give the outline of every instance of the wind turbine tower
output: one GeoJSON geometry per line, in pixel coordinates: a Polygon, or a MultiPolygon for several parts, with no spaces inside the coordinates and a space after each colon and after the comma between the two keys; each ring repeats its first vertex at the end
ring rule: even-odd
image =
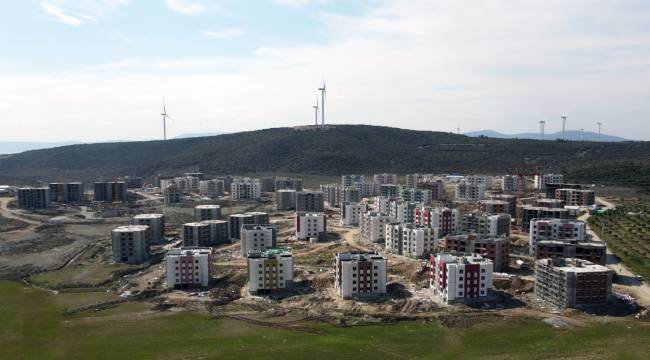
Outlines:
{"type": "Polygon", "coordinates": [[[566,113],[561,116],[562,120],[562,140],[566,140],[565,135],[566,125],[567,115],[566,113]]]}
{"type": "Polygon", "coordinates": [[[318,88],[319,91],[321,91],[321,99],[322,97],[321,104],[321,123],[323,127],[325,123],[325,106],[326,90],[326,86],[324,81],[323,84],[322,88],[318,88]]]}
{"type": "Polygon", "coordinates": [[[164,97],[163,99],[163,110],[161,114],[163,122],[163,130],[164,140],[166,140],[166,121],[169,116],[167,115],[165,106],[164,97]]]}
{"type": "Polygon", "coordinates": [[[546,121],[542,120],[543,121],[539,121],[540,140],[544,140],[544,136],[545,126],[546,121]]]}
{"type": "Polygon", "coordinates": [[[315,111],[315,124],[317,127],[318,123],[318,119],[319,103],[318,97],[316,97],[316,105],[312,106],[315,111]]]}
{"type": "Polygon", "coordinates": [[[601,134],[602,122],[597,122],[598,128],[598,140],[600,143],[601,139],[601,134]]]}
{"type": "Polygon", "coordinates": [[[584,141],[584,128],[581,128],[580,131],[580,140],[583,141],[584,141]]]}

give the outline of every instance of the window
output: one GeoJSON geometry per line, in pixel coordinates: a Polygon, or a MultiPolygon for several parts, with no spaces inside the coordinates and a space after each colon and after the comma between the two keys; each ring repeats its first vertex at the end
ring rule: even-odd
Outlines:
{"type": "Polygon", "coordinates": [[[463,284],[459,284],[459,288],[462,289],[463,288],[463,284]]]}
{"type": "Polygon", "coordinates": [[[481,276],[481,280],[485,280],[485,276],[481,276]]]}
{"type": "Polygon", "coordinates": [[[459,278],[459,281],[463,281],[463,277],[461,275],[459,278]]]}
{"type": "Polygon", "coordinates": [[[353,284],[356,284],[356,280],[353,280],[353,284]]]}
{"type": "Polygon", "coordinates": [[[461,268],[459,271],[459,274],[463,274],[464,272],[463,268],[462,270],[461,268]]]}
{"type": "Polygon", "coordinates": [[[485,273],[485,269],[481,269],[481,273],[485,273]]]}

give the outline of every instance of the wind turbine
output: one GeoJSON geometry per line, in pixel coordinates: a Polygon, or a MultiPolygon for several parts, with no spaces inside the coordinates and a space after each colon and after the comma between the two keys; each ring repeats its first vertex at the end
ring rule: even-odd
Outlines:
{"type": "Polygon", "coordinates": [[[318,123],[318,116],[319,104],[318,95],[316,98],[316,105],[312,106],[315,111],[315,124],[317,127],[318,123]]]}
{"type": "Polygon", "coordinates": [[[325,123],[325,105],[326,91],[326,87],[325,82],[323,82],[323,86],[317,90],[321,91],[321,95],[322,99],[321,104],[321,123],[323,127],[325,123]]]}
{"type": "Polygon", "coordinates": [[[561,114],[562,124],[562,140],[566,140],[565,135],[566,125],[567,115],[569,114],[565,113],[562,116],[561,114]]]}
{"type": "Polygon", "coordinates": [[[601,132],[602,122],[597,122],[598,128],[598,140],[600,143],[601,139],[601,132]]]}
{"type": "Polygon", "coordinates": [[[163,122],[163,130],[164,140],[166,140],[166,122],[167,118],[172,119],[166,112],[165,103],[163,97],[163,110],[161,114],[163,122]]]}
{"type": "Polygon", "coordinates": [[[546,121],[544,120],[540,121],[539,120],[540,130],[540,140],[544,140],[544,133],[546,121]]]}

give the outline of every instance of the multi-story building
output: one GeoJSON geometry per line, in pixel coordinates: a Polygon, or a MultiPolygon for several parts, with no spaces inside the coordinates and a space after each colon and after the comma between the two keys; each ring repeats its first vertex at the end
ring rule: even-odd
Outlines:
{"type": "Polygon", "coordinates": [[[210,248],[197,248],[192,247],[188,248],[174,248],[169,250],[165,257],[167,287],[174,288],[200,286],[205,287],[209,285],[212,275],[212,252],[210,248]]]}
{"type": "Polygon", "coordinates": [[[396,174],[392,174],[385,173],[381,174],[375,174],[373,177],[373,181],[374,183],[383,184],[398,184],[398,178],[396,174]]]}
{"type": "Polygon", "coordinates": [[[367,211],[361,215],[360,227],[361,237],[363,240],[375,243],[385,244],[385,228],[387,224],[396,221],[391,216],[377,211],[367,211]]]}
{"type": "Polygon", "coordinates": [[[473,213],[467,213],[460,216],[460,232],[464,234],[475,233],[485,237],[508,236],[510,235],[510,229],[511,219],[509,214],[504,214],[488,215],[490,214],[471,212],[473,213]]]}
{"type": "Polygon", "coordinates": [[[297,212],[325,212],[324,199],[324,193],[319,191],[297,191],[296,194],[296,205],[295,207],[297,212]]]}
{"type": "Polygon", "coordinates": [[[444,253],[431,256],[430,264],[431,274],[430,285],[435,295],[448,304],[475,301],[483,299],[488,296],[493,284],[493,263],[489,260],[475,254],[467,255],[456,255],[444,253]]]}
{"type": "Polygon", "coordinates": [[[205,220],[200,223],[208,225],[209,237],[209,246],[215,246],[225,244],[230,242],[229,231],[229,223],[224,220],[205,220]]]}
{"type": "Polygon", "coordinates": [[[374,183],[357,182],[353,184],[353,187],[359,190],[361,198],[362,197],[371,197],[376,196],[380,194],[380,184],[374,183]]]}
{"type": "Polygon", "coordinates": [[[164,214],[138,214],[133,217],[134,224],[141,225],[145,225],[149,227],[148,232],[148,237],[150,244],[160,244],[164,242],[165,238],[165,218],[164,214]]]}
{"type": "Polygon", "coordinates": [[[241,227],[246,224],[254,224],[254,219],[252,215],[246,213],[242,214],[232,214],[228,216],[228,220],[229,236],[230,240],[233,241],[240,240],[241,236],[241,227]]]}
{"type": "Polygon", "coordinates": [[[507,201],[499,200],[480,200],[479,203],[479,211],[490,214],[510,214],[510,210],[509,205],[510,205],[507,201]]]}
{"type": "Polygon", "coordinates": [[[261,192],[263,193],[274,192],[276,191],[275,184],[275,177],[262,177],[260,180],[261,188],[261,192]]]}
{"type": "Polygon", "coordinates": [[[127,187],[125,182],[121,181],[115,182],[94,182],[94,200],[100,202],[125,202],[127,199],[127,187]]]}
{"type": "Polygon", "coordinates": [[[380,184],[379,195],[382,196],[390,198],[398,198],[400,195],[400,191],[401,187],[400,185],[392,184],[380,184]]]}
{"type": "Polygon", "coordinates": [[[183,246],[188,247],[210,247],[210,229],[208,224],[204,222],[194,222],[183,224],[183,246]]]}
{"type": "Polygon", "coordinates": [[[220,205],[197,205],[194,209],[194,215],[195,221],[216,220],[221,219],[222,213],[220,205]]]}
{"type": "Polygon", "coordinates": [[[128,226],[121,226],[113,229],[111,233],[112,239],[112,245],[113,261],[120,263],[138,264],[147,261],[150,255],[149,227],[145,225],[130,225],[128,226]]]}
{"type": "Polygon", "coordinates": [[[389,213],[390,203],[393,199],[391,199],[387,197],[382,196],[378,196],[374,198],[373,202],[373,206],[374,210],[381,213],[387,214],[389,213]]]}
{"type": "Polygon", "coordinates": [[[418,227],[413,224],[406,224],[392,223],[385,226],[385,249],[393,251],[398,254],[418,258],[426,257],[435,252],[436,248],[436,241],[439,237],[436,233],[436,229],[425,227],[418,227]]]}
{"type": "Polygon", "coordinates": [[[415,173],[413,174],[407,174],[406,177],[406,188],[417,188],[419,183],[423,181],[425,177],[424,176],[423,174],[415,173]]]}
{"type": "Polygon", "coordinates": [[[585,260],[575,259],[552,258],[536,260],[535,265],[535,295],[552,306],[563,309],[606,304],[611,296],[612,286],[612,273],[607,267],[595,264],[585,260]]]}
{"type": "Polygon", "coordinates": [[[474,202],[481,200],[484,196],[485,186],[480,184],[471,184],[464,181],[461,181],[455,185],[455,198],[457,201],[474,202]]]}
{"type": "Polygon", "coordinates": [[[555,196],[556,199],[564,201],[567,206],[574,206],[589,207],[595,205],[595,194],[593,190],[583,189],[577,189],[564,188],[560,189],[556,189],[555,196]]]}
{"type": "Polygon", "coordinates": [[[523,175],[504,175],[501,179],[501,187],[502,191],[507,192],[522,192],[522,193],[527,191],[527,184],[528,180],[527,176],[523,175]]]}
{"type": "Polygon", "coordinates": [[[404,200],[410,202],[417,202],[425,204],[430,204],[433,200],[433,194],[431,190],[423,189],[405,188],[401,190],[400,197],[404,200]]]}
{"type": "Polygon", "coordinates": [[[463,180],[467,183],[477,185],[483,185],[484,188],[488,188],[491,185],[490,180],[490,176],[484,175],[479,175],[472,174],[464,176],[463,180]]]}
{"type": "Polygon", "coordinates": [[[422,189],[431,191],[432,196],[432,200],[442,200],[446,198],[446,194],[445,183],[440,180],[426,179],[417,183],[416,186],[418,189],[422,189]]]}
{"type": "Polygon", "coordinates": [[[291,288],[293,283],[293,257],[290,249],[274,248],[262,251],[258,250],[250,251],[247,256],[248,270],[249,279],[248,286],[248,290],[250,294],[258,295],[283,291],[291,288]]]}
{"type": "Polygon", "coordinates": [[[477,234],[469,234],[465,235],[461,235],[447,236],[445,240],[445,251],[451,253],[466,253],[477,254],[493,262],[493,270],[498,272],[505,271],[509,265],[509,259],[510,249],[509,240],[505,237],[482,237],[477,234]]]}
{"type": "Polygon", "coordinates": [[[356,183],[364,183],[365,179],[364,175],[342,175],[341,180],[341,186],[343,187],[347,187],[352,186],[356,183]]]}
{"type": "Polygon", "coordinates": [[[569,209],[563,208],[549,208],[530,205],[517,206],[517,216],[516,221],[521,227],[524,232],[530,228],[530,222],[534,219],[541,218],[568,219],[573,217],[571,214],[569,209]]]}
{"type": "Polygon", "coordinates": [[[171,184],[167,185],[163,188],[164,202],[166,204],[172,204],[181,202],[183,194],[176,183],[169,183],[171,184]]]}
{"type": "Polygon", "coordinates": [[[276,247],[277,241],[277,231],[275,225],[264,225],[246,224],[241,226],[241,253],[244,257],[251,251],[257,250],[262,251],[276,247]]]}
{"type": "Polygon", "coordinates": [[[261,196],[261,184],[259,179],[244,178],[234,179],[231,185],[231,196],[233,200],[244,200],[259,199],[261,196]]]}
{"type": "Polygon", "coordinates": [[[550,208],[562,208],[566,205],[564,201],[559,199],[550,198],[542,198],[538,199],[534,199],[533,204],[536,206],[550,208]]]}
{"type": "Polygon", "coordinates": [[[450,234],[454,234],[458,232],[460,228],[459,220],[460,216],[458,209],[422,207],[417,207],[414,211],[414,221],[417,226],[430,227],[436,229],[439,236],[444,236],[450,234]]]}
{"type": "Polygon", "coordinates": [[[83,183],[79,182],[73,182],[69,183],[49,183],[49,189],[51,201],[55,202],[66,203],[80,203],[84,201],[84,190],[83,183]]]}
{"type": "Polygon", "coordinates": [[[574,258],[582,260],[586,260],[599,265],[606,265],[606,244],[602,242],[598,242],[586,240],[566,239],[561,240],[541,240],[536,242],[534,255],[536,259],[552,258],[556,257],[567,258],[574,258]]]}
{"type": "Polygon", "coordinates": [[[224,195],[225,188],[223,180],[215,179],[209,180],[201,180],[199,183],[199,191],[200,195],[205,196],[212,198],[220,197],[224,195]]]}
{"type": "Polygon", "coordinates": [[[340,207],[340,196],[341,186],[334,184],[330,184],[328,185],[320,185],[320,190],[324,195],[324,202],[326,202],[328,206],[333,207],[340,207]]]}
{"type": "Polygon", "coordinates": [[[367,205],[363,203],[354,203],[343,202],[341,205],[341,211],[340,222],[342,226],[359,226],[361,217],[362,214],[367,211],[367,205]]]}
{"type": "Polygon", "coordinates": [[[562,174],[536,174],[534,177],[534,184],[535,188],[539,191],[545,191],[547,184],[560,184],[564,183],[564,178],[562,174]]]}
{"type": "Polygon", "coordinates": [[[283,189],[291,189],[297,191],[303,191],[303,179],[299,178],[281,177],[275,177],[275,191],[283,189]]]}
{"type": "Polygon", "coordinates": [[[327,216],[323,213],[319,213],[297,212],[295,220],[295,229],[296,239],[300,240],[313,239],[321,239],[325,234],[327,230],[327,216]]]}
{"type": "Polygon", "coordinates": [[[296,190],[290,189],[281,189],[276,191],[276,210],[290,210],[295,209],[296,201],[296,190]]]}
{"type": "Polygon", "coordinates": [[[387,214],[394,218],[396,222],[401,223],[415,223],[415,209],[424,205],[418,202],[399,200],[394,200],[389,202],[387,214]]]}
{"type": "Polygon", "coordinates": [[[583,188],[584,187],[580,184],[558,183],[556,184],[552,183],[548,183],[545,187],[544,193],[545,193],[546,198],[555,198],[557,188],[558,189],[576,189],[578,190],[583,188]]]}
{"type": "Polygon", "coordinates": [[[346,187],[341,190],[341,202],[360,202],[361,200],[361,192],[355,187],[346,187]]]}
{"type": "Polygon", "coordinates": [[[362,253],[350,252],[348,253],[337,253],[335,258],[336,262],[335,277],[335,288],[338,294],[344,299],[348,299],[359,296],[366,296],[386,293],[387,275],[387,260],[382,256],[376,253],[362,253]]]}
{"type": "Polygon", "coordinates": [[[517,195],[513,194],[510,194],[501,193],[497,194],[492,194],[488,197],[492,200],[499,201],[504,201],[508,203],[508,212],[511,216],[513,218],[517,217],[516,216],[517,202],[517,195]]]}
{"type": "Polygon", "coordinates": [[[143,188],[144,186],[144,180],[142,177],[136,176],[125,176],[124,178],[125,184],[126,182],[127,189],[136,189],[143,188]]]}
{"type": "Polygon", "coordinates": [[[22,209],[34,210],[35,209],[44,209],[49,207],[51,202],[50,190],[48,187],[36,188],[27,187],[23,188],[19,188],[17,191],[17,197],[18,207],[22,209]]]}
{"type": "Polygon", "coordinates": [[[538,241],[547,240],[563,240],[572,239],[580,241],[586,240],[587,234],[585,221],[551,218],[537,218],[530,221],[529,234],[529,238],[530,254],[535,254],[536,246],[538,241]]]}

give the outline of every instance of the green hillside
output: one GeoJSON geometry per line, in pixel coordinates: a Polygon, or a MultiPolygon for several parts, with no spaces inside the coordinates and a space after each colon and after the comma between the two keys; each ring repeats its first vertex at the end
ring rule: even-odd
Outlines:
{"type": "Polygon", "coordinates": [[[408,130],[384,127],[359,125],[335,125],[323,130],[314,127],[294,128],[279,128],[206,137],[157,141],[109,143],[63,146],[58,148],[32,151],[0,158],[0,181],[32,181],[79,180],[86,181],[130,174],[145,176],[161,173],[175,173],[187,170],[198,170],[212,174],[269,172],[323,175],[338,175],[349,172],[369,174],[380,172],[489,173],[552,171],[564,172],[572,180],[642,187],[650,191],[650,142],[624,142],[616,143],[545,141],[516,139],[475,138],[448,133],[408,130]]]}

